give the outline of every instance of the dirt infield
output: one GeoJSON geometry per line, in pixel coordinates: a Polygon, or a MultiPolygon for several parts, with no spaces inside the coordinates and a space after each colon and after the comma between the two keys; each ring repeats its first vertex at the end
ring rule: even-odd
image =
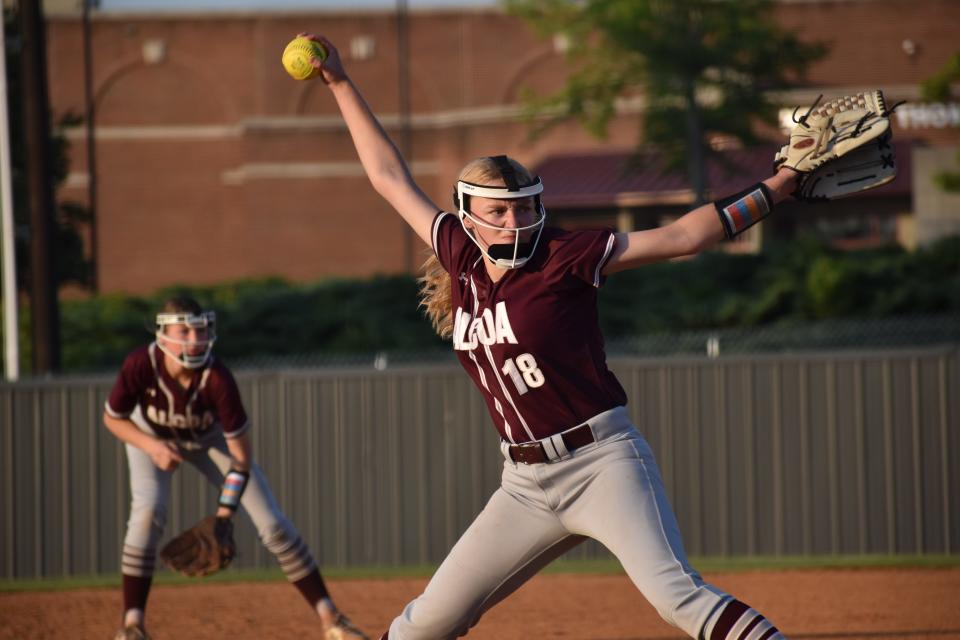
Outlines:
{"type": "MultiPolygon", "coordinates": [[[[833,639],[885,638],[924,639],[960,638],[960,568],[941,569],[889,569],[764,571],[706,575],[707,579],[758,608],[771,618],[790,638],[833,639]]],[[[485,616],[468,637],[478,640],[517,640],[535,638],[650,640],[685,637],[663,622],[624,576],[563,574],[539,576],[485,616]]],[[[154,640],[182,638],[255,639],[320,637],[315,619],[293,589],[284,583],[223,583],[155,587],[147,621],[154,640]]],[[[110,639],[116,628],[120,604],[119,589],[80,589],[72,591],[0,593],[0,640],[45,638],[110,639]]],[[[329,581],[334,597],[359,625],[373,635],[381,632],[406,603],[423,589],[425,579],[364,580],[329,581]]]]}

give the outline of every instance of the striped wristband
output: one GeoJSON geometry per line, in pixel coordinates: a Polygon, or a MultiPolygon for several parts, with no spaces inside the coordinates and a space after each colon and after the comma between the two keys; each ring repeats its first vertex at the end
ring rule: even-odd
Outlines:
{"type": "Polygon", "coordinates": [[[218,501],[218,505],[226,508],[233,512],[238,508],[243,493],[249,480],[250,472],[231,469],[225,476],[220,496],[218,501]]]}
{"type": "Polygon", "coordinates": [[[761,182],[737,194],[713,202],[727,238],[733,238],[769,215],[773,209],[774,201],[769,188],[761,182]]]}

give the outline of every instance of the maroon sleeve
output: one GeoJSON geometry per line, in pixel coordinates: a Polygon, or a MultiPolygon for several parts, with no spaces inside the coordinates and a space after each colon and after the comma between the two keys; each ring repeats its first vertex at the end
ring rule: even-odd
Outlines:
{"type": "Polygon", "coordinates": [[[602,273],[603,268],[609,260],[615,246],[615,232],[611,229],[587,230],[571,232],[562,236],[562,240],[554,246],[551,258],[552,267],[571,275],[594,287],[599,287],[604,283],[606,278],[602,273]]]}
{"type": "Polygon", "coordinates": [[[130,353],[125,359],[112,389],[108,397],[105,408],[108,415],[117,418],[128,418],[133,412],[147,383],[144,376],[144,366],[149,367],[145,349],[141,348],[130,353]]]}
{"type": "Polygon", "coordinates": [[[234,438],[246,432],[249,428],[250,424],[243,405],[238,387],[232,373],[217,360],[212,367],[210,385],[211,400],[214,405],[226,438],[234,438]]]}
{"type": "Polygon", "coordinates": [[[456,215],[448,212],[439,212],[435,218],[432,227],[432,247],[441,264],[448,273],[454,273],[461,270],[459,262],[463,260],[466,252],[463,251],[464,247],[472,243],[464,231],[456,215]]]}

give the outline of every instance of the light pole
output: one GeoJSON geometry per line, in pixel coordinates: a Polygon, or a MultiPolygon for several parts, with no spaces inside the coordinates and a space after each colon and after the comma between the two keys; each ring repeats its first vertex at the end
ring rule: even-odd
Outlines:
{"type": "MultiPolygon", "coordinates": [[[[2,237],[2,255],[3,259],[2,274],[4,330],[4,362],[5,380],[12,381],[19,379],[18,308],[16,278],[15,243],[15,232],[13,214],[12,182],[7,85],[6,81],[5,28],[6,21],[4,15],[0,28],[0,199],[0,212],[2,212],[2,224],[0,230],[2,237]]],[[[0,7],[0,17],[4,14],[0,7]]]]}
{"type": "Polygon", "coordinates": [[[88,207],[90,214],[89,232],[90,236],[89,244],[90,258],[90,285],[94,292],[99,291],[98,282],[97,193],[97,179],[95,145],[95,103],[93,89],[92,39],[90,21],[90,9],[95,9],[99,7],[99,0],[82,0],[83,55],[84,59],[84,86],[87,156],[88,194],[88,207]]]}
{"type": "Polygon", "coordinates": [[[60,369],[60,341],[58,291],[58,280],[55,267],[54,243],[55,207],[52,179],[52,146],[50,138],[50,115],[47,85],[46,44],[43,10],[40,0],[21,0],[18,7],[23,45],[21,53],[22,107],[26,165],[27,201],[30,212],[30,277],[33,374],[52,374],[60,369]]]}

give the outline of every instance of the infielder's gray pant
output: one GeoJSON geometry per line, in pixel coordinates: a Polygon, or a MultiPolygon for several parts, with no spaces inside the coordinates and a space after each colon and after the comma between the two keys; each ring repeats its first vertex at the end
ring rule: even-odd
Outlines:
{"type": "MultiPolygon", "coordinates": [[[[165,527],[173,471],[163,471],[154,465],[148,454],[133,445],[125,445],[129,467],[132,498],[130,516],[124,541],[123,558],[123,574],[149,576],[153,573],[157,545],[165,527]]],[[[289,581],[296,581],[310,573],[317,565],[293,525],[286,518],[275,500],[265,476],[257,464],[252,464],[250,478],[241,500],[241,505],[250,517],[263,543],[277,558],[289,581]]],[[[220,487],[230,466],[230,456],[222,433],[218,433],[196,449],[180,449],[184,462],[193,465],[215,486],[220,487]]]]}
{"type": "Polygon", "coordinates": [[[432,640],[461,637],[478,621],[481,615],[553,560],[588,536],[599,541],[619,559],[632,581],[666,621],[697,638],[708,617],[731,597],[703,581],[686,560],[677,523],[669,504],[654,457],[646,441],[632,425],[625,409],[621,407],[600,414],[589,422],[597,442],[576,450],[571,458],[556,462],[528,465],[505,461],[501,486],[453,548],[427,586],[423,594],[407,605],[389,628],[389,640],[432,640]]]}

